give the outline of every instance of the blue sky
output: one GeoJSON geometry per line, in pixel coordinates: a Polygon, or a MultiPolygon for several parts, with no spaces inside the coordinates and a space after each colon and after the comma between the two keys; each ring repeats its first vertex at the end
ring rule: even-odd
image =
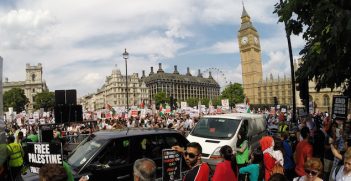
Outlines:
{"type": "MultiPolygon", "coordinates": [[[[124,74],[125,66],[122,56],[125,47],[130,54],[128,62],[128,73],[139,73],[140,77],[143,69],[148,74],[152,65],[156,71],[161,62],[166,72],[173,72],[173,66],[177,64],[179,73],[186,74],[186,68],[190,67],[192,74],[197,76],[197,70],[207,73],[209,69],[216,70],[213,74],[222,87],[231,82],[242,82],[239,50],[237,40],[237,35],[241,22],[242,0],[147,0],[132,0],[128,1],[116,0],[30,0],[0,0],[0,55],[4,60],[4,68],[3,77],[8,77],[10,81],[25,80],[25,63],[35,64],[42,63],[45,79],[51,91],[58,89],[77,89],[79,96],[94,92],[103,85],[106,77],[117,67],[124,74]]],[[[260,35],[264,76],[272,74],[276,77],[290,74],[289,59],[284,28],[282,23],[277,23],[278,19],[276,15],[272,13],[278,0],[268,0],[262,1],[244,0],[245,7],[260,35]]],[[[293,36],[292,45],[294,49],[294,58],[299,57],[298,53],[305,43],[301,37],[293,36]]]]}

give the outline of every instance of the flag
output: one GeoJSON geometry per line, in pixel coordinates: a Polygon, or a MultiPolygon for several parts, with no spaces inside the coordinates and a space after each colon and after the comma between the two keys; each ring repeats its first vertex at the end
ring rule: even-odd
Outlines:
{"type": "Polygon", "coordinates": [[[245,101],[247,109],[246,113],[247,111],[247,113],[251,113],[250,107],[250,103],[248,98],[246,97],[245,101]]]}
{"type": "Polygon", "coordinates": [[[144,100],[143,100],[140,105],[140,108],[143,109],[145,105],[144,100]]]}
{"type": "Polygon", "coordinates": [[[107,103],[106,102],[105,109],[111,110],[112,106],[107,103]]]}

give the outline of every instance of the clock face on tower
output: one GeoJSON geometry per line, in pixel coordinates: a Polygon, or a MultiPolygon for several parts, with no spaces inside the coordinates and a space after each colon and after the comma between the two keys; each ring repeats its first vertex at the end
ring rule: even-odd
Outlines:
{"type": "Polygon", "coordinates": [[[257,37],[254,37],[254,41],[257,46],[259,42],[257,37]]]}
{"type": "Polygon", "coordinates": [[[248,42],[248,37],[244,36],[243,38],[242,36],[241,43],[242,45],[246,45],[248,42]]]}

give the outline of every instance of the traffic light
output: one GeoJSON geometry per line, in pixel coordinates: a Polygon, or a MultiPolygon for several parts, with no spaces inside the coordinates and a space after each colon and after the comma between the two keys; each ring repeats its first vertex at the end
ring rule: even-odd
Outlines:
{"type": "Polygon", "coordinates": [[[304,80],[298,83],[300,84],[297,86],[297,90],[301,91],[299,93],[300,99],[307,100],[308,100],[309,96],[309,92],[308,88],[309,90],[308,84],[308,80],[304,80]]]}
{"type": "Polygon", "coordinates": [[[273,97],[274,99],[274,106],[277,106],[278,105],[278,101],[277,97],[273,97]]]}
{"type": "Polygon", "coordinates": [[[170,106],[172,112],[174,109],[174,100],[172,94],[170,97],[170,106]]]}

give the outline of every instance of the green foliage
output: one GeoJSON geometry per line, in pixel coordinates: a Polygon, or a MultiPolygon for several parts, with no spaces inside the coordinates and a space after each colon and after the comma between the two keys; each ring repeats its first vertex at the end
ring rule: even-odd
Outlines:
{"type": "Polygon", "coordinates": [[[236,103],[241,103],[243,102],[245,97],[243,91],[242,85],[238,83],[233,83],[235,84],[230,84],[222,91],[221,96],[222,99],[229,99],[229,103],[231,107],[234,107],[236,103]]]}
{"type": "Polygon", "coordinates": [[[54,106],[55,102],[55,96],[54,92],[45,91],[45,92],[38,93],[34,98],[34,108],[37,109],[44,108],[45,111],[52,110],[54,106]]]}
{"type": "Polygon", "coordinates": [[[154,99],[156,104],[156,108],[157,108],[161,105],[159,104],[163,104],[163,107],[165,103],[168,103],[169,105],[169,97],[167,97],[165,92],[158,92],[158,93],[154,95],[154,99]]]}
{"type": "Polygon", "coordinates": [[[191,107],[198,106],[198,103],[199,99],[197,98],[188,98],[190,99],[186,99],[188,100],[186,101],[188,106],[191,107]]]}
{"type": "Polygon", "coordinates": [[[342,87],[345,95],[350,95],[351,91],[351,63],[350,59],[351,55],[351,1],[347,0],[314,0],[310,1],[302,0],[290,0],[282,2],[284,4],[276,4],[274,13],[278,14],[280,22],[286,22],[286,28],[288,33],[297,35],[302,33],[303,37],[306,42],[305,47],[299,52],[302,57],[302,61],[296,73],[297,84],[307,79],[316,81],[316,87],[317,91],[327,87],[333,89],[336,87],[342,87]]]}
{"type": "Polygon", "coordinates": [[[25,105],[30,102],[29,101],[27,97],[25,95],[23,90],[19,88],[14,88],[10,90],[5,92],[3,95],[4,111],[8,111],[9,106],[10,107],[13,107],[14,111],[19,112],[25,110],[25,105]]]}
{"type": "Polygon", "coordinates": [[[221,106],[221,96],[219,96],[213,99],[212,100],[212,105],[216,107],[219,106],[221,106]]]}

